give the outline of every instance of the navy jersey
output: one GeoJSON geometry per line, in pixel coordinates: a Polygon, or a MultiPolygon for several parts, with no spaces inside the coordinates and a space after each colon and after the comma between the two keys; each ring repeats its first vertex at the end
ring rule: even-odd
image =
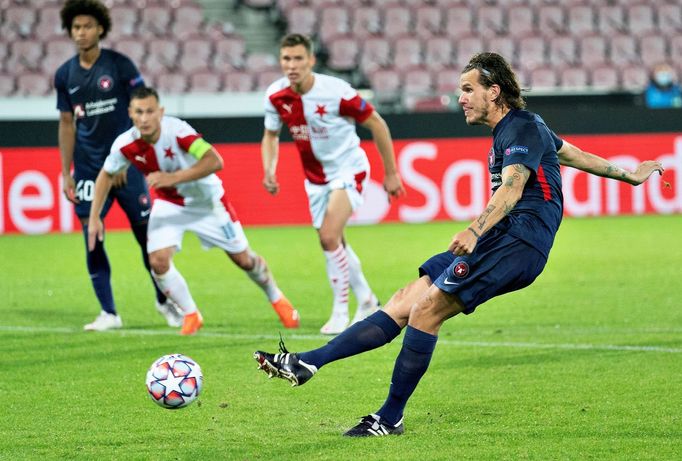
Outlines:
{"type": "Polygon", "coordinates": [[[493,146],[489,154],[489,170],[491,174],[493,193],[502,184],[502,169],[508,165],[522,164],[532,171],[520,199],[508,216],[504,225],[508,227],[507,232],[539,250],[547,258],[563,215],[563,198],[559,162],[557,152],[564,143],[552,132],[538,115],[524,110],[511,110],[496,126],[493,131],[493,146]]]}
{"type": "Polygon", "coordinates": [[[55,75],[54,84],[57,91],[57,109],[62,112],[73,112],[76,122],[76,139],[74,153],[74,166],[78,176],[95,178],[101,168],[115,138],[131,126],[128,110],[131,91],[135,88],[144,85],[144,81],[135,65],[129,58],[113,50],[102,49],[99,58],[89,70],[80,66],[78,54],[59,67],[55,75]]]}

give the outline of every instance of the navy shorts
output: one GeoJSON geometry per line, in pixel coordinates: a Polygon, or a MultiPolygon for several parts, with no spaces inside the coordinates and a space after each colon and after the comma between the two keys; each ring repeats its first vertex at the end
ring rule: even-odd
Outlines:
{"type": "MultiPolygon", "coordinates": [[[[151,210],[151,200],[144,176],[139,170],[131,166],[127,170],[127,185],[117,188],[112,188],[106,200],[101,215],[102,219],[106,216],[115,199],[126,214],[131,225],[146,221],[151,210]]],[[[94,197],[94,185],[98,172],[77,171],[74,171],[74,179],[76,183],[76,196],[80,201],[75,207],[75,212],[79,218],[87,218],[90,212],[91,204],[94,197]]]]}
{"type": "Polygon", "coordinates": [[[481,304],[496,296],[523,288],[531,284],[542,271],[546,263],[546,258],[541,252],[519,239],[509,234],[505,230],[495,227],[482,236],[479,240],[472,254],[464,256],[455,256],[450,252],[441,253],[433,256],[419,267],[419,276],[428,275],[436,286],[443,291],[457,296],[463,304],[465,314],[470,314],[481,304]]]}

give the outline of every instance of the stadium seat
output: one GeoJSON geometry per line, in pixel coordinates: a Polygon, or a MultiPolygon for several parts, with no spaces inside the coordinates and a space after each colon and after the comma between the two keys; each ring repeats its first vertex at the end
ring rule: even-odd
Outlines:
{"type": "Polygon", "coordinates": [[[15,94],[19,96],[45,96],[52,92],[52,87],[50,79],[42,73],[32,73],[24,73],[16,77],[16,89],[15,94]]]}
{"type": "Polygon", "coordinates": [[[28,37],[32,35],[33,31],[33,27],[37,19],[37,11],[27,6],[8,5],[5,10],[3,17],[2,27],[0,27],[0,36],[6,41],[13,40],[22,37],[28,37]]]}
{"type": "Polygon", "coordinates": [[[175,19],[171,29],[172,35],[178,39],[182,39],[194,35],[201,29],[204,22],[204,16],[203,9],[197,5],[186,5],[177,8],[174,15],[175,19]]]}
{"type": "Polygon", "coordinates": [[[435,90],[437,94],[444,95],[444,94],[451,95],[456,94],[459,90],[459,82],[461,69],[447,68],[434,72],[434,76],[435,90]]]}
{"type": "Polygon", "coordinates": [[[672,36],[670,40],[670,61],[679,65],[682,61],[682,33],[678,34],[680,35],[672,36]]]}
{"type": "Polygon", "coordinates": [[[323,43],[329,43],[332,38],[346,35],[350,32],[349,13],[347,8],[340,6],[335,6],[333,7],[325,8],[320,12],[319,19],[318,36],[323,43]]]}
{"type": "Polygon", "coordinates": [[[149,5],[141,10],[141,17],[137,32],[142,36],[147,37],[163,37],[168,35],[173,21],[173,9],[166,6],[156,5],[149,5]]]}
{"type": "Polygon", "coordinates": [[[546,40],[543,36],[535,36],[520,37],[517,49],[518,51],[518,65],[524,70],[530,70],[545,65],[546,61],[545,52],[546,40]]]}
{"type": "Polygon", "coordinates": [[[458,68],[463,68],[469,61],[473,55],[480,52],[485,49],[484,43],[482,38],[474,35],[464,37],[456,42],[456,52],[455,63],[458,68]]]}
{"type": "Polygon", "coordinates": [[[580,50],[580,58],[583,65],[587,67],[604,64],[608,61],[608,43],[606,38],[601,35],[588,35],[577,38],[580,50]]]}
{"type": "Polygon", "coordinates": [[[384,34],[387,38],[392,39],[402,36],[411,34],[412,32],[411,11],[406,7],[398,5],[396,6],[390,6],[386,8],[384,19],[384,34]]]}
{"type": "Polygon", "coordinates": [[[16,89],[15,78],[14,76],[7,73],[0,73],[0,96],[4,97],[13,95],[16,89]]]}
{"type": "Polygon", "coordinates": [[[591,86],[596,89],[603,90],[616,90],[619,86],[619,73],[617,69],[611,66],[605,65],[596,67],[592,70],[591,81],[591,86]]]}
{"type": "Polygon", "coordinates": [[[682,5],[678,2],[672,3],[657,4],[658,12],[658,26],[661,33],[667,36],[672,36],[679,33],[682,33],[682,5]]]}
{"type": "Polygon", "coordinates": [[[563,34],[566,30],[566,13],[564,8],[559,5],[540,5],[537,10],[538,18],[538,32],[545,36],[550,36],[563,34]]]}
{"type": "Polygon", "coordinates": [[[452,40],[446,37],[431,37],[426,39],[425,44],[425,55],[424,62],[429,69],[435,70],[452,66],[453,62],[453,49],[452,40]]]}
{"type": "Polygon", "coordinates": [[[141,63],[147,54],[147,50],[146,48],[147,42],[137,37],[132,36],[118,40],[114,45],[113,43],[112,48],[130,58],[135,63],[141,63]]]}
{"type": "Polygon", "coordinates": [[[490,6],[483,6],[478,9],[477,18],[477,29],[479,34],[484,36],[495,35],[502,35],[506,32],[506,28],[505,24],[506,20],[506,13],[504,9],[495,5],[490,6]]]}
{"type": "Polygon", "coordinates": [[[535,10],[530,6],[524,5],[516,6],[516,5],[508,10],[507,21],[507,31],[510,36],[515,37],[525,36],[536,32],[535,23],[535,10]]]}
{"type": "Polygon", "coordinates": [[[268,87],[270,85],[277,80],[282,77],[283,74],[279,71],[273,70],[263,70],[265,71],[258,72],[255,76],[255,91],[265,91],[268,87]]]}
{"type": "Polygon", "coordinates": [[[166,39],[153,39],[148,41],[148,54],[143,67],[148,71],[154,74],[160,74],[169,71],[174,71],[177,66],[177,60],[179,53],[179,48],[176,42],[166,39]]]}
{"type": "Polygon", "coordinates": [[[589,85],[589,73],[584,67],[569,66],[559,70],[560,84],[560,88],[567,90],[585,90],[589,85]]]}
{"type": "Polygon", "coordinates": [[[441,9],[430,5],[418,6],[415,13],[415,33],[422,38],[427,38],[441,35],[443,23],[443,15],[441,9]]]}
{"type": "Polygon", "coordinates": [[[225,75],[224,80],[223,91],[232,92],[249,92],[253,90],[254,84],[254,78],[250,73],[242,71],[237,71],[233,72],[230,72],[225,75]]]}
{"type": "Polygon", "coordinates": [[[497,53],[504,57],[510,63],[515,66],[517,63],[517,50],[516,48],[517,44],[516,40],[509,36],[501,36],[499,37],[493,37],[489,40],[486,49],[489,51],[497,53]]]}
{"type": "Polygon", "coordinates": [[[368,76],[375,96],[375,100],[380,104],[395,104],[400,100],[401,92],[401,81],[400,74],[393,69],[379,69],[368,76]]]}
{"type": "Polygon", "coordinates": [[[246,56],[245,68],[252,73],[256,73],[266,71],[274,71],[281,72],[279,67],[278,60],[273,54],[265,52],[253,52],[246,56]]]}
{"type": "Polygon", "coordinates": [[[610,62],[618,66],[623,66],[640,62],[640,57],[638,51],[636,38],[630,35],[621,34],[612,36],[610,42],[610,62]]]}
{"type": "Polygon", "coordinates": [[[285,12],[288,24],[287,29],[289,33],[299,33],[311,36],[317,32],[317,22],[318,20],[316,12],[313,8],[306,6],[297,6],[286,12],[285,12]]]}
{"type": "Polygon", "coordinates": [[[377,69],[387,67],[392,64],[391,50],[391,46],[388,40],[383,37],[370,37],[365,42],[361,52],[360,63],[360,67],[366,74],[370,74],[377,69]]]}
{"type": "Polygon", "coordinates": [[[413,69],[406,71],[403,75],[403,92],[408,95],[426,96],[433,94],[433,81],[432,74],[428,71],[424,69],[413,69]]]}
{"type": "Polygon", "coordinates": [[[22,39],[9,43],[9,51],[6,63],[6,68],[11,72],[16,75],[26,72],[35,72],[40,70],[44,53],[44,48],[43,43],[39,40],[25,39],[22,39]]]}
{"type": "Polygon", "coordinates": [[[656,32],[655,17],[653,7],[649,4],[642,3],[638,4],[627,6],[627,12],[630,34],[637,36],[641,36],[647,34],[656,32]]]}
{"type": "Polygon", "coordinates": [[[559,85],[559,79],[554,68],[549,66],[541,66],[543,67],[538,67],[530,71],[530,82],[532,90],[540,90],[553,89],[559,85]]]}
{"type": "Polygon", "coordinates": [[[616,4],[607,4],[597,6],[597,29],[601,35],[609,35],[627,33],[629,27],[626,20],[625,10],[622,5],[616,4]]]}
{"type": "Polygon", "coordinates": [[[639,46],[641,59],[644,65],[648,67],[652,67],[658,64],[669,61],[668,48],[668,44],[664,36],[657,33],[655,34],[641,36],[639,46]]]}
{"type": "Polygon", "coordinates": [[[393,45],[394,52],[393,63],[396,68],[403,70],[418,66],[422,63],[422,58],[421,41],[417,38],[413,36],[404,36],[396,39],[393,45]]]}
{"type": "Polygon", "coordinates": [[[574,36],[578,37],[587,34],[595,33],[595,16],[593,7],[590,5],[574,5],[568,9],[568,16],[567,21],[568,31],[574,36]]]}
{"type": "Polygon", "coordinates": [[[213,48],[213,43],[210,39],[195,35],[181,42],[181,48],[180,69],[187,75],[207,68],[214,53],[213,48]]]}
{"type": "Polygon", "coordinates": [[[474,30],[474,23],[472,9],[465,5],[458,6],[455,6],[445,9],[445,20],[444,31],[446,35],[455,38],[459,38],[469,34],[472,34],[474,30]]]}
{"type": "Polygon", "coordinates": [[[213,67],[218,71],[225,72],[233,69],[234,68],[243,68],[245,61],[246,48],[244,38],[234,36],[221,38],[214,41],[214,47],[215,51],[213,61],[213,67]]]}
{"type": "Polygon", "coordinates": [[[334,71],[343,72],[351,71],[357,67],[360,50],[360,45],[357,39],[353,36],[335,37],[327,46],[329,53],[329,58],[327,62],[327,66],[334,71]]]}
{"type": "Polygon", "coordinates": [[[562,66],[566,64],[577,64],[578,60],[578,51],[576,41],[572,36],[565,35],[561,36],[552,37],[549,41],[548,61],[554,65],[562,66]]]}
{"type": "Polygon", "coordinates": [[[632,66],[627,66],[621,69],[621,75],[622,87],[627,90],[638,91],[643,91],[647,86],[649,79],[649,73],[647,67],[636,65],[630,65],[632,66]]]}
{"type": "Polygon", "coordinates": [[[213,71],[207,70],[192,73],[189,77],[189,92],[206,93],[216,93],[222,90],[222,77],[213,71]]]}
{"type": "Polygon", "coordinates": [[[187,80],[184,74],[178,73],[164,73],[158,75],[156,78],[156,88],[160,93],[169,94],[181,94],[186,92],[187,88],[187,80]]]}
{"type": "Polygon", "coordinates": [[[353,18],[351,22],[352,26],[352,35],[359,39],[365,38],[369,36],[381,34],[383,30],[382,26],[380,10],[375,7],[366,5],[358,8],[354,11],[353,18]]]}
{"type": "Polygon", "coordinates": [[[137,27],[139,20],[139,12],[136,7],[129,5],[121,5],[119,6],[115,6],[110,9],[110,13],[112,21],[112,29],[108,38],[115,40],[132,36],[137,33],[137,27]]]}
{"type": "Polygon", "coordinates": [[[60,6],[55,5],[53,6],[45,6],[40,9],[38,20],[34,27],[34,36],[40,40],[46,40],[52,37],[61,35],[65,33],[61,27],[60,6]]]}

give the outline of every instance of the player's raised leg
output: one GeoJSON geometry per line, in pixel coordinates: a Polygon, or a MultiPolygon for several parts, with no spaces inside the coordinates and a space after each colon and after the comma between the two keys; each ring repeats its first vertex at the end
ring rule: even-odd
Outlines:
{"type": "Polygon", "coordinates": [[[183,276],[176,268],[172,262],[172,257],[175,251],[175,246],[152,251],[149,255],[150,262],[152,269],[152,274],[160,289],[182,309],[184,313],[184,318],[180,334],[185,335],[195,334],[203,325],[203,319],[191,294],[187,284],[183,276]]]}
{"type": "Polygon", "coordinates": [[[226,252],[232,261],[245,272],[252,281],[262,289],[285,328],[298,328],[300,320],[298,312],[278,287],[274,277],[263,257],[257,254],[249,248],[239,253],[234,253],[226,252]]]}

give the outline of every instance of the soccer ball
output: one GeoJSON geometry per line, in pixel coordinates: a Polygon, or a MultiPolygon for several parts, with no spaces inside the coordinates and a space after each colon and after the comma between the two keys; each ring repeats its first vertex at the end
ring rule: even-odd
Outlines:
{"type": "Polygon", "coordinates": [[[146,387],[150,397],[158,405],[168,409],[178,409],[189,405],[197,398],[201,391],[203,383],[203,375],[200,367],[193,359],[181,354],[173,354],[160,357],[150,367],[146,376],[146,387]]]}

